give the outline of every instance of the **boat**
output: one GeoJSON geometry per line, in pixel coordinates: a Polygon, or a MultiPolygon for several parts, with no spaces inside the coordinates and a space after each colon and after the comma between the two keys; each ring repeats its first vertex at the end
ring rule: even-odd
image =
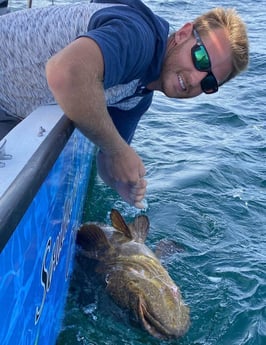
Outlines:
{"type": "Polygon", "coordinates": [[[0,141],[0,306],[0,317],[1,321],[0,340],[0,345],[24,345],[28,344],[51,345],[55,344],[60,331],[74,259],[76,232],[82,220],[83,207],[91,170],[91,165],[94,154],[94,145],[77,130],[58,105],[46,105],[38,108],[24,120],[17,125],[0,141]]]}
{"type": "MultiPolygon", "coordinates": [[[[60,330],[74,261],[76,232],[82,220],[83,209],[94,155],[94,146],[73,124],[64,114],[63,110],[57,104],[39,107],[5,134],[0,140],[0,307],[0,345],[7,345],[48,345],[54,345],[60,330]]],[[[0,0],[0,15],[9,12],[7,0],[0,0]]],[[[28,1],[28,7],[32,6],[32,1],[28,1]]],[[[6,124],[0,122],[1,127],[6,124]]]]}

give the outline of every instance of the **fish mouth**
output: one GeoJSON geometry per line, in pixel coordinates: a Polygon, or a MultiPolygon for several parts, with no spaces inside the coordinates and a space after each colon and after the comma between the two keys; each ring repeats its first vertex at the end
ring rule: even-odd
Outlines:
{"type": "Polygon", "coordinates": [[[141,297],[139,300],[138,311],[138,315],[142,325],[144,328],[146,330],[153,336],[160,339],[168,339],[174,337],[178,337],[179,335],[177,331],[173,332],[172,332],[164,325],[163,325],[157,320],[154,317],[147,309],[145,303],[141,297]]]}

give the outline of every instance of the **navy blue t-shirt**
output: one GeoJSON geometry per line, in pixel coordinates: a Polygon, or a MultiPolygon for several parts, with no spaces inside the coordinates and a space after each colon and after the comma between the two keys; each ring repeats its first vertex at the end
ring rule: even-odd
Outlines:
{"type": "Polygon", "coordinates": [[[121,109],[118,104],[112,104],[112,106],[108,106],[108,110],[118,130],[123,138],[129,143],[131,142],[139,119],[151,104],[153,93],[144,87],[149,83],[155,80],[159,77],[165,52],[169,28],[169,24],[163,19],[156,15],[146,6],[140,0],[98,1],[93,2],[118,3],[123,5],[114,6],[101,9],[94,14],[91,18],[86,36],[91,38],[97,43],[101,50],[104,61],[104,78],[103,82],[105,90],[121,84],[126,85],[134,80],[138,80],[138,86],[132,95],[122,101],[126,101],[138,96],[139,98],[138,104],[129,109],[121,109]]]}

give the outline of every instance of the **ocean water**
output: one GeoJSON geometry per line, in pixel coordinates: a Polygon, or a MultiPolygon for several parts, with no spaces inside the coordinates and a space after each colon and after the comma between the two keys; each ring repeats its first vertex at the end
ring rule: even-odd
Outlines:
{"type": "MultiPolygon", "coordinates": [[[[151,228],[146,244],[153,249],[160,240],[174,240],[181,250],[172,253],[164,259],[163,263],[180,289],[191,313],[191,325],[186,335],[181,340],[160,341],[149,336],[134,323],[126,311],[117,307],[107,295],[97,276],[91,273],[91,268],[82,258],[77,257],[61,332],[56,345],[150,345],[165,344],[196,345],[266,345],[266,90],[266,47],[264,30],[266,22],[265,1],[237,0],[205,1],[165,1],[148,0],[144,2],[170,22],[173,30],[214,6],[235,7],[247,23],[250,40],[250,65],[247,71],[221,88],[217,94],[200,96],[190,100],[171,100],[156,92],[153,104],[141,121],[132,144],[144,161],[147,170],[148,190],[146,199],[147,207],[144,212],[150,218],[151,228]]],[[[94,166],[83,221],[94,221],[109,222],[109,211],[115,207],[129,220],[141,212],[119,200],[118,196],[101,182],[94,166]]],[[[26,7],[25,1],[11,1],[11,5],[18,8],[26,7]]],[[[49,1],[33,1],[33,6],[50,5],[49,1]]],[[[55,3],[69,3],[74,1],[63,1],[55,0],[55,3]]]]}

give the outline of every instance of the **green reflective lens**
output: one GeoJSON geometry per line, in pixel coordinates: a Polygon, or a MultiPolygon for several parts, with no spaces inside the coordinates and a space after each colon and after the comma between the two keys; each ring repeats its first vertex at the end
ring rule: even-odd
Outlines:
{"type": "Polygon", "coordinates": [[[191,48],[191,54],[193,63],[196,69],[201,72],[207,72],[207,74],[201,81],[201,85],[202,91],[208,94],[210,94],[218,91],[218,83],[214,75],[211,70],[211,63],[209,55],[197,31],[194,28],[193,33],[194,35],[197,43],[191,48]]]}
{"type": "Polygon", "coordinates": [[[203,71],[205,71],[209,69],[210,67],[210,60],[207,52],[204,46],[200,45],[202,46],[196,46],[198,47],[194,50],[195,62],[195,66],[198,70],[203,71]]]}

